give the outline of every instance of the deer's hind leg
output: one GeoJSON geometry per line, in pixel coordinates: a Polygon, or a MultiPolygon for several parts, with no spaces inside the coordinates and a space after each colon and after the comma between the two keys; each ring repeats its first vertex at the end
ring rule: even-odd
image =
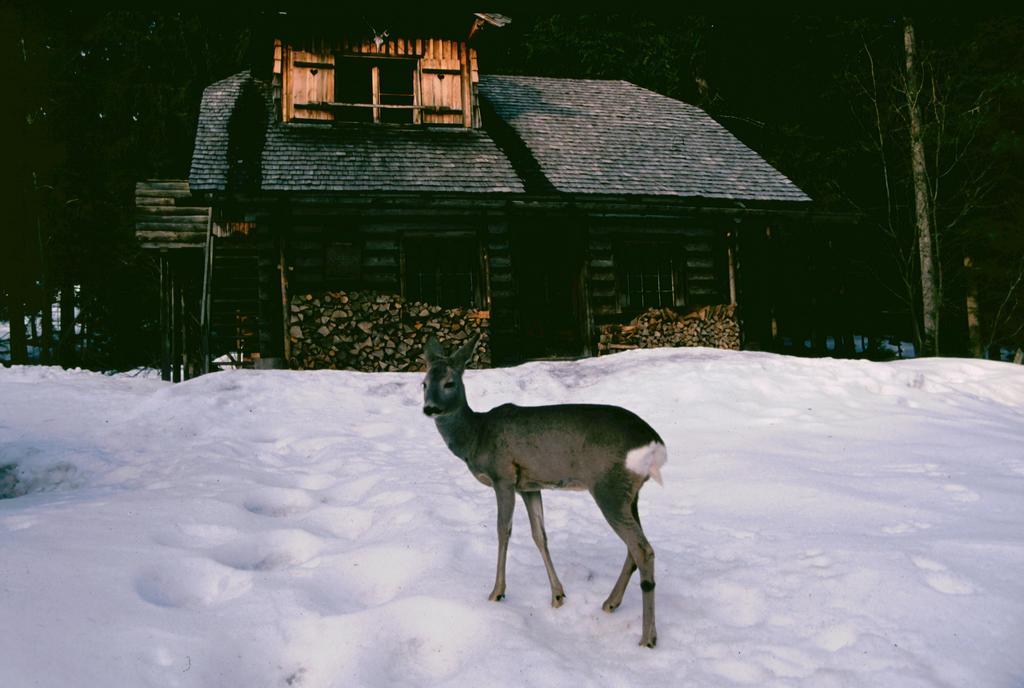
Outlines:
{"type": "Polygon", "coordinates": [[[556,573],[548,550],[546,533],[544,527],[542,497],[540,491],[519,492],[528,513],[533,539],[542,557],[547,573],[551,589],[551,605],[556,608],[562,606],[565,595],[563,587],[556,573]]]}
{"type": "MultiPolygon", "coordinates": [[[[609,524],[626,545],[630,557],[640,571],[643,608],[642,634],[640,645],[653,648],[657,641],[657,635],[655,621],[655,601],[654,552],[643,531],[632,507],[637,495],[639,486],[633,487],[626,476],[612,474],[596,486],[593,492],[595,500],[609,524]]],[[[628,583],[627,564],[624,568],[619,580],[625,577],[628,583]]]]}
{"type": "MultiPolygon", "coordinates": [[[[610,613],[616,610],[621,603],[626,589],[633,573],[638,568],[632,557],[627,547],[626,558],[619,576],[610,594],[602,606],[603,611],[610,613]]],[[[638,495],[633,499],[631,510],[633,516],[637,523],[640,524],[637,506],[638,495]]]]}

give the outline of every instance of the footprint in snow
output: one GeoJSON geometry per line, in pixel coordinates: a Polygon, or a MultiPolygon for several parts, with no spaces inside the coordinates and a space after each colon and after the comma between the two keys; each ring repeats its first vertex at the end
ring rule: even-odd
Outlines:
{"type": "MultiPolygon", "coordinates": [[[[345,504],[352,504],[361,502],[368,496],[372,494],[381,479],[378,474],[368,474],[342,481],[325,492],[329,501],[336,501],[345,504]]],[[[346,467],[347,471],[354,470],[350,467],[346,467]]]]}
{"type": "Polygon", "coordinates": [[[949,495],[953,501],[966,503],[979,501],[980,497],[977,493],[962,485],[956,484],[947,484],[942,487],[949,495]]]}
{"type": "Polygon", "coordinates": [[[7,528],[8,531],[17,531],[27,529],[36,525],[38,521],[35,517],[20,515],[13,515],[0,520],[0,524],[7,528]]]}
{"type": "Polygon", "coordinates": [[[859,636],[855,628],[852,624],[840,624],[829,628],[815,636],[814,641],[817,646],[830,652],[836,652],[857,642],[859,636]]]}
{"type": "Polygon", "coordinates": [[[800,557],[800,563],[804,566],[808,566],[817,569],[825,569],[831,567],[834,563],[832,559],[824,554],[822,549],[808,549],[800,557]]]}
{"type": "Polygon", "coordinates": [[[282,484],[281,487],[285,487],[303,490],[323,490],[331,487],[337,484],[338,478],[328,472],[317,472],[313,473],[304,473],[292,474],[285,476],[280,476],[282,484]]]}
{"type": "Polygon", "coordinates": [[[213,524],[190,523],[177,524],[170,530],[156,534],[153,539],[159,544],[169,547],[184,549],[193,548],[206,548],[221,545],[238,537],[239,531],[232,527],[213,524]]]}
{"type": "Polygon", "coordinates": [[[262,534],[251,538],[228,543],[213,550],[212,555],[217,562],[237,570],[246,571],[272,571],[314,563],[321,550],[321,538],[305,530],[293,529],[284,529],[262,534]]]}
{"type": "Polygon", "coordinates": [[[722,622],[731,626],[744,628],[762,623],[766,616],[766,606],[764,594],[759,590],[728,581],[713,583],[705,593],[710,599],[711,613],[722,622]]]}
{"type": "Polygon", "coordinates": [[[819,662],[807,653],[799,649],[783,646],[768,646],[764,648],[768,654],[760,658],[760,663],[777,678],[788,679],[802,679],[811,676],[819,667],[819,662]]]}
{"type": "Polygon", "coordinates": [[[372,528],[374,520],[372,511],[350,506],[322,506],[302,520],[302,526],[311,532],[322,537],[342,538],[352,540],[358,539],[372,528]]]}
{"type": "Polygon", "coordinates": [[[386,507],[397,506],[414,500],[418,496],[415,492],[400,490],[390,490],[381,492],[371,497],[367,502],[370,507],[386,507]]]}
{"type": "Polygon", "coordinates": [[[735,683],[744,684],[762,684],[765,678],[764,670],[755,664],[736,659],[722,659],[711,663],[710,668],[715,674],[735,683]]]}
{"type": "Polygon", "coordinates": [[[882,468],[890,472],[912,474],[925,474],[931,476],[942,475],[937,472],[938,465],[933,463],[907,463],[905,464],[890,464],[882,468]]]}
{"type": "Polygon", "coordinates": [[[890,526],[882,527],[882,532],[888,535],[898,535],[911,533],[931,528],[932,524],[914,521],[916,522],[901,522],[890,526]]]}
{"type": "Polygon", "coordinates": [[[387,422],[375,422],[373,423],[365,423],[355,427],[355,434],[365,438],[375,438],[389,435],[394,432],[394,427],[393,423],[387,422]]]}
{"type": "Polygon", "coordinates": [[[209,607],[238,597],[248,592],[252,587],[251,575],[205,558],[188,558],[149,568],[143,571],[136,577],[135,584],[136,591],[142,599],[157,606],[176,608],[196,608],[209,607]]]}
{"type": "Polygon", "coordinates": [[[292,516],[308,512],[317,501],[305,491],[300,489],[277,487],[266,487],[249,495],[243,502],[244,508],[254,514],[276,518],[292,516]]]}
{"type": "Polygon", "coordinates": [[[944,594],[957,595],[970,594],[974,592],[973,586],[962,578],[948,571],[946,565],[921,557],[915,556],[911,558],[915,565],[925,573],[925,582],[933,589],[944,594]]]}

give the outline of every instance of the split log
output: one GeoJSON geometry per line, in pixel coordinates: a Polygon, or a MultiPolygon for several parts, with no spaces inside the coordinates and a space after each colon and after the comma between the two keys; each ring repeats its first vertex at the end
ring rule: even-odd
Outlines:
{"type": "Polygon", "coordinates": [[[680,314],[669,308],[650,309],[640,314],[629,323],[605,325],[601,328],[598,345],[598,354],[630,348],[698,346],[733,349],[740,349],[740,329],[733,305],[707,306],[685,314],[680,314]]]}

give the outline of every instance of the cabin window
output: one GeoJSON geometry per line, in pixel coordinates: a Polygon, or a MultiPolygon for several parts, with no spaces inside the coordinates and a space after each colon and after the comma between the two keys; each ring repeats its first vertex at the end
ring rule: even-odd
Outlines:
{"type": "Polygon", "coordinates": [[[685,300],[683,293],[683,256],[675,245],[659,243],[643,243],[639,244],[625,244],[621,246],[616,261],[619,267],[620,293],[620,302],[624,310],[633,311],[683,305],[685,300]]]}
{"type": "Polygon", "coordinates": [[[420,301],[444,307],[472,307],[480,302],[480,262],[477,242],[473,237],[460,238],[441,238],[406,239],[404,247],[405,282],[405,298],[409,301],[420,301]]]}
{"type": "Polygon", "coordinates": [[[335,119],[339,121],[391,123],[411,123],[415,121],[415,103],[414,82],[416,71],[415,59],[390,58],[341,57],[336,61],[335,92],[335,119]]]}
{"type": "Polygon", "coordinates": [[[324,254],[324,279],[330,288],[339,289],[348,289],[357,288],[360,280],[362,260],[362,246],[360,242],[354,241],[338,241],[327,244],[324,254]]]}

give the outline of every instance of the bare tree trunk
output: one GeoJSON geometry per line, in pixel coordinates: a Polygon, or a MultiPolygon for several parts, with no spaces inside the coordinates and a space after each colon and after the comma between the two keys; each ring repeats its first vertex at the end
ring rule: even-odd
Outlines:
{"type": "Polygon", "coordinates": [[[52,362],[51,355],[53,336],[53,318],[52,308],[53,296],[49,276],[49,266],[46,253],[46,242],[43,237],[42,222],[42,216],[39,199],[39,187],[34,172],[33,179],[34,192],[32,197],[33,201],[31,207],[35,216],[37,247],[39,258],[39,290],[40,316],[40,335],[37,341],[39,349],[39,364],[48,365],[52,362]]]}
{"type": "MultiPolygon", "coordinates": [[[[0,250],[0,276],[7,291],[7,312],[10,330],[9,339],[10,363],[20,365],[28,363],[27,340],[26,330],[25,285],[27,279],[24,256],[24,239],[17,230],[11,230],[10,236],[3,241],[3,246],[0,250]]],[[[16,225],[23,215],[19,212],[23,206],[16,206],[13,213],[16,218],[12,224],[16,225]]]]}
{"type": "Polygon", "coordinates": [[[8,312],[10,325],[10,363],[15,364],[24,364],[28,363],[26,330],[25,325],[25,313],[21,285],[16,283],[19,277],[15,272],[9,288],[8,312]]]}
{"type": "Polygon", "coordinates": [[[965,298],[969,339],[969,347],[970,355],[975,358],[983,358],[983,347],[982,343],[978,301],[978,289],[972,256],[964,254],[963,262],[965,270],[966,290],[965,298]]]}
{"type": "Polygon", "coordinates": [[[52,363],[53,326],[53,294],[48,284],[44,284],[42,291],[42,305],[40,325],[40,363],[43,365],[48,365],[52,363]]]}
{"type": "Polygon", "coordinates": [[[73,281],[69,278],[64,278],[60,290],[60,322],[59,345],[59,364],[66,368],[74,367],[76,363],[75,326],[75,295],[73,281]]]}
{"type": "Polygon", "coordinates": [[[910,125],[910,138],[915,204],[915,220],[921,275],[921,283],[923,326],[922,348],[925,355],[939,355],[939,286],[936,271],[935,250],[929,203],[929,193],[919,98],[921,90],[917,79],[915,34],[912,21],[908,17],[904,22],[904,40],[907,86],[906,92],[910,125]]]}

